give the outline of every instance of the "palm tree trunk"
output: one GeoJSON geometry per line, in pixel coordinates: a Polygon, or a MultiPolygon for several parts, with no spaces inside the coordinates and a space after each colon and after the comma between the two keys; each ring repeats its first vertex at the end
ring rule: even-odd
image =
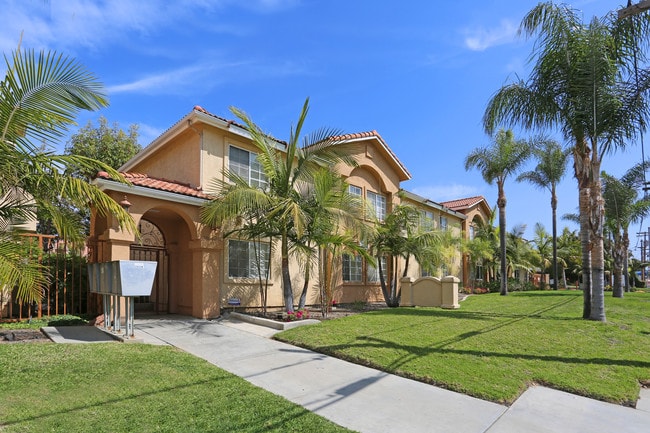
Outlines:
{"type": "Polygon", "coordinates": [[[580,237],[582,257],[581,276],[582,274],[581,288],[583,292],[583,318],[588,320],[591,316],[592,291],[591,286],[591,253],[590,230],[590,211],[591,207],[590,202],[591,197],[589,180],[590,176],[589,168],[590,164],[589,155],[589,151],[583,151],[588,147],[582,142],[578,142],[573,153],[574,159],[574,175],[578,182],[579,196],[579,211],[580,237]]]}
{"type": "Polygon", "coordinates": [[[304,282],[303,287],[299,300],[298,309],[301,310],[305,308],[306,301],[306,297],[310,281],[310,263],[307,263],[305,267],[304,282]]]}
{"type": "Polygon", "coordinates": [[[625,252],[622,237],[620,233],[614,233],[614,245],[612,250],[613,262],[613,297],[622,298],[624,290],[623,275],[624,258],[625,252]]]}
{"type": "Polygon", "coordinates": [[[623,230],[623,280],[624,278],[623,285],[623,291],[628,292],[630,291],[630,265],[628,261],[628,253],[627,253],[630,249],[630,237],[626,226],[623,230]]]}
{"type": "Polygon", "coordinates": [[[552,217],[552,233],[553,267],[553,290],[558,290],[558,271],[557,248],[557,197],[555,193],[555,187],[553,184],[552,199],[551,197],[552,217]]]}
{"type": "Polygon", "coordinates": [[[600,163],[593,163],[593,170],[592,174],[593,184],[591,191],[592,198],[591,202],[592,206],[590,214],[592,218],[591,225],[591,234],[593,241],[593,251],[591,265],[591,306],[590,319],[603,322],[606,322],[604,299],[604,244],[603,233],[604,211],[604,203],[602,195],[602,186],[600,180],[600,163]]]}
{"type": "Polygon", "coordinates": [[[293,301],[293,294],[289,269],[288,235],[283,232],[281,242],[281,266],[283,290],[283,295],[285,306],[287,312],[294,312],[293,301]]]}
{"type": "Polygon", "coordinates": [[[500,294],[504,296],[508,294],[507,281],[507,271],[506,248],[506,198],[503,190],[503,186],[500,182],[498,186],[499,191],[497,204],[499,209],[499,225],[500,251],[501,255],[500,260],[501,283],[500,294]]]}

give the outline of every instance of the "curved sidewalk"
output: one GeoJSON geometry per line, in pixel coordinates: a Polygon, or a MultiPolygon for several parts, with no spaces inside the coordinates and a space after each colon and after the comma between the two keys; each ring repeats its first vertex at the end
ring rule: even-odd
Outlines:
{"type": "Polygon", "coordinates": [[[538,432],[542,433],[585,432],[613,432],[644,433],[650,431],[650,405],[643,398],[644,410],[622,407],[541,387],[534,387],[528,390],[510,407],[488,402],[337,359],[270,339],[276,331],[256,325],[228,319],[213,321],[173,316],[135,319],[136,337],[149,344],[169,344],[202,358],[269,391],[281,396],[343,426],[356,431],[372,433],[407,432],[493,433],[538,432]]]}

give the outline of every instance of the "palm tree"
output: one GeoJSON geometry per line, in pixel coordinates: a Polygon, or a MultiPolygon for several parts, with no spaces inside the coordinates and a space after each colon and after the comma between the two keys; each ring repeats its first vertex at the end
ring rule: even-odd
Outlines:
{"type": "Polygon", "coordinates": [[[96,187],[71,175],[74,170],[106,171],[117,180],[124,180],[115,170],[100,162],[85,157],[55,154],[42,146],[64,136],[69,126],[74,124],[75,115],[82,110],[95,110],[108,105],[101,84],[76,61],[55,52],[18,51],[7,57],[5,77],[0,83],[0,198],[0,219],[4,220],[0,227],[0,280],[5,286],[18,288],[17,296],[19,303],[39,300],[47,278],[39,267],[25,262],[22,248],[13,236],[13,220],[35,218],[37,209],[41,209],[50,215],[57,232],[65,239],[78,238],[81,229],[55,204],[63,200],[80,209],[93,205],[100,215],[113,214],[121,227],[135,233],[136,227],[130,215],[115,201],[96,187]]]}
{"type": "Polygon", "coordinates": [[[535,224],[534,232],[535,236],[532,242],[534,244],[537,257],[542,275],[546,275],[546,270],[551,263],[554,268],[554,285],[553,283],[554,290],[557,290],[557,245],[556,240],[546,232],[545,228],[540,222],[535,224]]]}
{"type": "Polygon", "coordinates": [[[499,130],[494,137],[494,141],[491,146],[474,149],[465,159],[465,169],[476,168],[480,171],[485,181],[489,184],[496,182],[498,190],[497,204],[499,211],[499,222],[501,265],[501,284],[500,295],[507,295],[506,252],[506,199],[504,185],[508,176],[514,174],[524,163],[529,155],[529,144],[523,140],[515,140],[513,132],[509,130],[499,130]]]}
{"type": "MultiPolygon", "coordinates": [[[[476,288],[477,268],[482,265],[487,261],[493,258],[494,254],[494,250],[489,240],[476,236],[472,239],[462,242],[462,247],[463,253],[467,254],[470,265],[470,292],[473,293],[476,288]]],[[[485,277],[481,279],[485,281],[485,277]]]]}
{"type": "Polygon", "coordinates": [[[527,226],[522,224],[513,227],[506,235],[506,250],[507,276],[514,278],[516,275],[516,271],[524,271],[528,275],[534,270],[535,254],[530,245],[523,237],[527,226]]]}
{"type": "Polygon", "coordinates": [[[571,281],[578,281],[581,274],[582,265],[581,244],[579,234],[575,231],[571,231],[568,227],[564,227],[562,233],[558,238],[558,260],[561,267],[562,279],[564,288],[569,288],[570,286],[567,282],[567,270],[573,278],[571,281]]]}
{"type": "Polygon", "coordinates": [[[304,272],[304,282],[297,309],[304,309],[308,287],[311,280],[312,264],[316,265],[319,272],[319,281],[322,315],[326,318],[332,298],[332,290],[334,281],[332,277],[333,267],[333,259],[343,253],[360,254],[367,260],[371,259],[365,248],[360,245],[358,241],[365,231],[364,223],[357,217],[363,212],[363,205],[357,196],[349,193],[349,187],[338,173],[332,171],[326,166],[316,172],[312,183],[304,183],[299,191],[303,208],[308,217],[303,237],[295,238],[295,232],[290,233],[293,249],[302,253],[304,272]]]}
{"type": "Polygon", "coordinates": [[[517,181],[526,181],[540,188],[544,188],[549,190],[551,194],[552,224],[553,276],[553,289],[558,290],[557,240],[557,201],[556,189],[557,185],[565,175],[567,162],[569,151],[563,150],[557,142],[548,139],[538,142],[533,149],[533,154],[536,158],[538,163],[534,170],[525,172],[518,176],[517,181]]]}
{"type": "Polygon", "coordinates": [[[638,193],[634,184],[635,176],[640,170],[638,166],[645,165],[641,164],[628,171],[620,180],[603,172],[602,175],[604,182],[603,194],[605,202],[605,213],[606,223],[612,234],[613,242],[612,248],[613,264],[613,296],[622,298],[627,285],[623,282],[628,280],[626,271],[629,246],[629,225],[638,221],[650,213],[650,200],[646,198],[637,200],[638,193]]]}
{"type": "Polygon", "coordinates": [[[273,226],[277,229],[280,242],[281,266],[283,295],[285,306],[288,312],[294,312],[294,299],[289,266],[291,237],[301,238],[304,234],[310,217],[303,207],[298,190],[303,184],[313,182],[314,175],[322,166],[332,166],[340,162],[354,165],[354,159],[339,150],[337,137],[341,135],[338,131],[322,128],[309,136],[301,137],[302,129],[308,113],[309,99],[307,98],[303,106],[296,126],[291,128],[289,139],[281,153],[278,149],[281,144],[260,129],[247,114],[232,106],[231,111],[243,122],[258,152],[257,159],[268,182],[267,189],[247,188],[232,192],[232,197],[240,196],[241,199],[233,199],[223,202],[217,199],[210,201],[202,210],[202,220],[210,226],[219,226],[225,221],[238,219],[240,214],[245,213],[249,210],[264,210],[264,218],[273,221],[273,226]]]}
{"type": "Polygon", "coordinates": [[[615,148],[622,148],[627,140],[636,135],[639,119],[647,118],[642,96],[649,83],[647,79],[638,81],[636,88],[621,79],[627,78],[632,67],[631,53],[636,52],[643,61],[643,53],[638,50],[639,46],[646,43],[650,30],[647,14],[619,22],[612,14],[602,19],[595,18],[586,25],[581,22],[579,13],[566,6],[547,2],[538,4],[523,19],[519,31],[528,37],[538,35],[533,54],[536,60],[529,79],[504,86],[489,101],[483,119],[485,129],[489,133],[499,125],[519,125],[527,129],[542,129],[551,128],[559,130],[573,152],[574,174],[578,182],[582,251],[584,304],[582,317],[605,322],[604,296],[603,211],[599,173],[603,155],[615,148]]]}
{"type": "Polygon", "coordinates": [[[387,307],[395,307],[399,306],[401,291],[398,283],[400,278],[399,271],[399,259],[403,258],[405,262],[402,276],[407,276],[409,261],[411,254],[421,264],[426,264],[436,260],[443,238],[437,230],[419,231],[420,212],[411,205],[396,205],[383,221],[376,221],[375,232],[371,236],[368,244],[376,259],[380,284],[387,307]],[[389,258],[388,269],[384,270],[381,262],[384,257],[389,258]]]}
{"type": "Polygon", "coordinates": [[[489,247],[490,254],[485,254],[483,262],[485,270],[485,282],[490,282],[498,273],[497,269],[498,269],[497,263],[499,255],[499,241],[500,237],[498,227],[495,227],[495,223],[497,215],[496,205],[491,210],[486,221],[478,220],[475,232],[475,239],[480,239],[485,241],[489,247]]]}

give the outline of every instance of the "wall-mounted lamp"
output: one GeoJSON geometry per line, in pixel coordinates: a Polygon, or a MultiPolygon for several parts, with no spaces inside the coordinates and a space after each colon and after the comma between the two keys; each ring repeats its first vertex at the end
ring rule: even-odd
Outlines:
{"type": "Polygon", "coordinates": [[[124,199],[118,203],[126,212],[129,212],[131,205],[131,204],[128,200],[126,195],[124,195],[124,199]]]}

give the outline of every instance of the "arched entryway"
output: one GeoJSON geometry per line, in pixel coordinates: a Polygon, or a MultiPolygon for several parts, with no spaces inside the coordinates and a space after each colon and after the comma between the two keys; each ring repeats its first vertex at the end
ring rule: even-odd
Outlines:
{"type": "Polygon", "coordinates": [[[130,248],[130,260],[145,261],[153,261],[157,262],[157,270],[150,296],[143,296],[135,298],[134,303],[136,311],[141,312],[169,313],[169,256],[166,249],[165,237],[162,232],[154,223],[142,218],[138,226],[141,237],[139,243],[132,244],[130,248]]]}

